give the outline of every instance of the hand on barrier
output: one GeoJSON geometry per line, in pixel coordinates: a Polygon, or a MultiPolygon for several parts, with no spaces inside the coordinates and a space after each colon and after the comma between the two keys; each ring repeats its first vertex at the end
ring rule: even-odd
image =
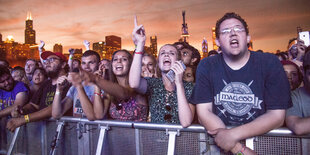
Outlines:
{"type": "Polygon", "coordinates": [[[232,130],[221,128],[216,129],[211,131],[208,131],[208,133],[214,136],[214,139],[216,143],[219,147],[227,152],[232,150],[239,141],[235,136],[237,135],[235,135],[230,132],[232,130]]]}
{"type": "Polygon", "coordinates": [[[23,111],[21,106],[17,106],[12,112],[11,110],[11,115],[13,118],[20,117],[22,114],[23,116],[23,111]]]}
{"type": "Polygon", "coordinates": [[[17,118],[13,118],[8,121],[7,125],[7,129],[12,132],[14,132],[16,128],[21,126],[25,124],[26,123],[24,118],[23,117],[19,117],[17,118]]]}

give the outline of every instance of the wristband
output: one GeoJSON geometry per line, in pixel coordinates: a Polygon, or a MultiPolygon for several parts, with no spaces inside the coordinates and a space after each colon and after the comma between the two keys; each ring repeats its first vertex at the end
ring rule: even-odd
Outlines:
{"type": "Polygon", "coordinates": [[[56,91],[55,94],[55,95],[59,95],[60,93],[60,91],[56,91]]]}
{"type": "Polygon", "coordinates": [[[24,115],[25,122],[28,123],[30,122],[28,113],[27,115],[24,115]]]}
{"type": "Polygon", "coordinates": [[[245,152],[246,146],[244,144],[242,148],[238,153],[237,151],[236,155],[244,155],[244,150],[245,152]]]}
{"type": "Polygon", "coordinates": [[[101,97],[100,93],[95,93],[93,94],[101,97]]]}
{"type": "Polygon", "coordinates": [[[135,52],[135,54],[143,54],[145,52],[135,52]]]}

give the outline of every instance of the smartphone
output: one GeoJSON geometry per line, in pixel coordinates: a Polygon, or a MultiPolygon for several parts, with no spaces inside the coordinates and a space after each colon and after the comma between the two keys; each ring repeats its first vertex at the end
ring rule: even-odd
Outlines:
{"type": "Polygon", "coordinates": [[[302,31],[304,32],[299,32],[299,39],[304,41],[304,43],[307,47],[308,46],[310,45],[310,33],[309,35],[310,32],[308,31],[302,31]]]}
{"type": "MultiPolygon", "coordinates": [[[[169,70],[169,71],[166,75],[170,82],[174,82],[175,78],[175,74],[173,70],[169,70]]],[[[186,67],[182,61],[181,62],[182,66],[184,69],[185,71],[186,67]]]]}

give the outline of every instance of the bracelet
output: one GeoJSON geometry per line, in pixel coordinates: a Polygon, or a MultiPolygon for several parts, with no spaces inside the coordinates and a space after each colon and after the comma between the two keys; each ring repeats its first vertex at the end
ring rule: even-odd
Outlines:
{"type": "Polygon", "coordinates": [[[235,154],[238,155],[244,155],[244,150],[245,152],[246,147],[247,146],[243,145],[241,150],[235,154]]]}
{"type": "Polygon", "coordinates": [[[93,94],[101,97],[100,93],[95,93],[93,94]]]}
{"type": "Polygon", "coordinates": [[[28,123],[30,122],[28,113],[27,115],[24,115],[25,122],[28,123]]]}
{"type": "Polygon", "coordinates": [[[59,95],[60,93],[60,91],[56,91],[55,94],[55,95],[59,95]]]}
{"type": "Polygon", "coordinates": [[[143,54],[145,52],[135,52],[135,54],[143,54]]]}

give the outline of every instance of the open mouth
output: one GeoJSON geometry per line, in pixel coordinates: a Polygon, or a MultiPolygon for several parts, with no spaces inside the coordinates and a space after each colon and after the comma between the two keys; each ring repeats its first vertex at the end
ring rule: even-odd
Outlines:
{"type": "Polygon", "coordinates": [[[116,69],[116,71],[120,71],[124,69],[123,68],[122,66],[117,66],[116,69]]]}
{"type": "Polygon", "coordinates": [[[166,66],[170,66],[171,65],[171,61],[169,59],[165,59],[163,62],[163,65],[166,66]]]}
{"type": "Polygon", "coordinates": [[[234,48],[240,47],[239,46],[239,41],[237,39],[234,39],[230,40],[230,46],[234,48]]]}

